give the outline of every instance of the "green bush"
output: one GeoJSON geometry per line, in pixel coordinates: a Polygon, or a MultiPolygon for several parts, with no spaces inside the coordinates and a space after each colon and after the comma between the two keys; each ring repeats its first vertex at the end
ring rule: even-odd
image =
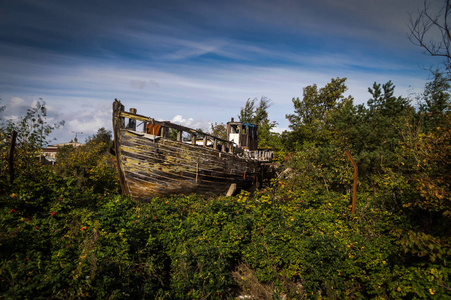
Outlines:
{"type": "Polygon", "coordinates": [[[285,185],[261,191],[253,196],[245,192],[235,197],[206,198],[194,195],[152,199],[149,203],[137,203],[120,196],[81,192],[67,181],[56,176],[49,176],[45,168],[33,182],[9,190],[1,195],[1,234],[0,239],[2,296],[16,298],[116,298],[203,299],[207,298],[228,299],[252,293],[260,298],[285,296],[289,299],[328,297],[333,298],[442,298],[448,296],[450,246],[446,239],[418,233],[405,217],[366,206],[363,202],[363,195],[359,198],[358,215],[350,216],[349,197],[339,194],[295,193],[285,185]],[[31,189],[39,202],[30,201],[26,189],[31,189]]]}
{"type": "MultiPolygon", "coordinates": [[[[449,139],[449,128],[445,127],[439,138],[435,132],[421,139],[415,135],[404,143],[400,158],[406,165],[418,162],[417,169],[379,168],[383,171],[372,179],[378,186],[378,193],[359,186],[356,215],[350,213],[350,188],[353,169],[338,148],[332,145],[305,147],[292,156],[291,164],[292,170],[284,180],[272,180],[272,186],[252,194],[243,191],[235,197],[208,197],[196,195],[178,195],[167,198],[154,198],[145,204],[117,194],[115,173],[104,163],[107,142],[90,143],[88,147],[66,153],[67,170],[59,170],[36,163],[30,153],[17,159],[26,163],[18,164],[15,183],[11,185],[8,176],[0,175],[0,297],[7,299],[107,299],[236,299],[239,295],[261,299],[446,299],[451,297],[449,258],[451,254],[447,200],[440,191],[449,192],[446,180],[448,147],[438,148],[434,145],[435,138],[449,139]]],[[[2,159],[2,171],[7,168],[2,159]]]]}

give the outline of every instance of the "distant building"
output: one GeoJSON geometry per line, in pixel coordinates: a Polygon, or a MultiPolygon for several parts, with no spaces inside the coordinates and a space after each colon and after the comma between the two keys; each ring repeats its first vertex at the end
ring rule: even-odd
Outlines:
{"type": "Polygon", "coordinates": [[[51,164],[51,165],[55,164],[56,160],[56,155],[58,148],[66,146],[78,147],[84,145],[84,144],[78,142],[74,142],[72,141],[68,143],[61,143],[47,146],[46,148],[43,148],[40,157],[41,162],[45,164],[51,164]]]}

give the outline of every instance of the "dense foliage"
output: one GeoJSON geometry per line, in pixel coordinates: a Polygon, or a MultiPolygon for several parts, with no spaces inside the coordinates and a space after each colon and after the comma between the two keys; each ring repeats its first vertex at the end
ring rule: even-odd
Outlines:
{"type": "MultiPolygon", "coordinates": [[[[16,178],[11,185],[8,171],[9,123],[4,121],[1,129],[0,196],[0,297],[7,299],[72,299],[76,298],[119,299],[234,299],[240,296],[258,299],[450,299],[451,211],[450,199],[451,127],[449,84],[438,74],[427,86],[416,108],[408,99],[394,96],[394,83],[374,84],[369,90],[371,97],[366,105],[354,105],[352,97],[344,97],[346,79],[336,78],[323,88],[307,87],[302,98],[293,99],[294,113],[289,115],[293,130],[275,138],[279,153],[287,153],[279,177],[272,180],[271,185],[252,194],[245,191],[233,197],[208,197],[197,195],[177,195],[167,198],[154,198],[146,203],[139,203],[119,194],[117,176],[108,151],[111,144],[111,133],[102,128],[81,147],[60,149],[56,166],[43,166],[36,158],[36,149],[41,146],[40,130],[36,140],[21,137],[14,157],[16,178]],[[343,150],[350,151],[359,168],[359,179],[356,215],[350,213],[353,168],[343,150]]],[[[31,121],[39,110],[31,110],[28,115],[31,121]]],[[[14,127],[20,132],[29,128],[14,127]]]]}
{"type": "Polygon", "coordinates": [[[284,185],[263,191],[252,197],[245,192],[234,198],[207,198],[181,195],[166,199],[153,198],[149,203],[137,203],[118,195],[105,197],[101,194],[80,191],[44,168],[31,177],[48,179],[14,188],[17,193],[2,196],[1,225],[1,288],[6,298],[132,298],[179,299],[232,298],[238,295],[252,295],[259,299],[271,299],[286,296],[290,299],[326,297],[331,298],[425,298],[434,296],[438,299],[448,294],[449,268],[446,264],[450,249],[438,239],[415,230],[408,218],[378,209],[359,200],[358,216],[349,215],[349,197],[338,193],[323,195],[311,192],[295,192],[284,185]],[[36,192],[26,194],[31,188],[36,192]]]}
{"type": "Polygon", "coordinates": [[[55,167],[55,173],[69,179],[72,184],[80,188],[88,189],[93,192],[111,194],[117,194],[119,191],[119,184],[117,180],[117,173],[114,167],[113,157],[108,150],[112,147],[112,133],[104,128],[100,128],[95,135],[87,139],[86,144],[75,148],[71,145],[65,146],[59,149],[57,153],[57,159],[58,163],[55,167]]]}

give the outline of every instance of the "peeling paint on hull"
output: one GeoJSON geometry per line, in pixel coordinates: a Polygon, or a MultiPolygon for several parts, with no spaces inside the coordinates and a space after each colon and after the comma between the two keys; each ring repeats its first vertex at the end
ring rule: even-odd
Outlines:
{"type": "Polygon", "coordinates": [[[152,140],[125,129],[121,129],[119,133],[121,144],[118,148],[117,158],[125,180],[125,193],[135,199],[144,201],[152,197],[163,196],[180,193],[225,194],[232,183],[236,183],[238,189],[246,189],[252,186],[260,172],[260,166],[258,162],[248,159],[241,158],[234,155],[198,145],[194,145],[163,138],[152,140]]]}
{"type": "Polygon", "coordinates": [[[263,165],[271,160],[272,154],[264,150],[250,151],[242,148],[230,140],[224,140],[206,133],[165,121],[161,122],[136,113],[136,109],[132,108],[126,113],[120,101],[116,100],[113,104],[113,117],[114,149],[122,192],[139,201],[145,201],[153,197],[168,196],[172,194],[188,194],[192,193],[207,194],[226,194],[233,183],[237,190],[248,189],[262,181],[263,165]],[[183,141],[182,137],[183,133],[191,135],[191,141],[183,141]],[[143,128],[142,132],[136,131],[138,120],[142,124],[143,128]],[[177,139],[171,139],[169,132],[177,133],[177,139]]]}

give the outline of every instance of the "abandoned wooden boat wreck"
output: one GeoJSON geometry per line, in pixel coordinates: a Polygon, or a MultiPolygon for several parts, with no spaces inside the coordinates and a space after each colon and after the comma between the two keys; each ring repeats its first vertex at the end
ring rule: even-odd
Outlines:
{"type": "Polygon", "coordinates": [[[193,193],[206,194],[225,194],[233,189],[247,189],[261,182],[262,173],[267,164],[271,161],[273,152],[268,150],[257,150],[257,126],[252,124],[233,122],[227,123],[227,141],[206,133],[166,121],[157,121],[152,118],[137,114],[136,108],[126,112],[120,101],[115,100],[113,107],[114,148],[121,187],[124,194],[130,195],[135,200],[144,201],[152,197],[163,196],[180,193],[185,194],[193,193]]]}

